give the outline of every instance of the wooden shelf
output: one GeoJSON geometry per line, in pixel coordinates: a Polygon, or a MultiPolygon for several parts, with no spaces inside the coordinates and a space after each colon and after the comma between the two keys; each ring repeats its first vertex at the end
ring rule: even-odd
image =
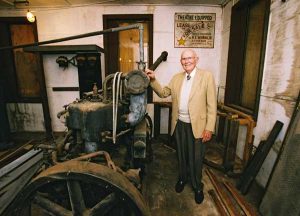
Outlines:
{"type": "Polygon", "coordinates": [[[104,49],[96,45],[56,45],[52,46],[32,46],[23,48],[23,51],[26,52],[30,52],[34,53],[37,52],[43,54],[66,54],[85,53],[104,53],[104,49]]]}

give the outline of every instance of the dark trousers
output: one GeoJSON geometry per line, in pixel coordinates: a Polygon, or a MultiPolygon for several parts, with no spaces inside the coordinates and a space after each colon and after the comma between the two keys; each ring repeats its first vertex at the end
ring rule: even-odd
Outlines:
{"type": "Polygon", "coordinates": [[[202,139],[195,139],[193,135],[192,128],[190,123],[186,123],[178,120],[174,133],[174,136],[177,147],[177,151],[179,170],[179,179],[185,182],[188,180],[188,174],[189,174],[191,181],[192,186],[194,190],[203,190],[203,183],[201,182],[202,178],[202,173],[203,161],[205,153],[205,146],[202,142],[202,139]]]}

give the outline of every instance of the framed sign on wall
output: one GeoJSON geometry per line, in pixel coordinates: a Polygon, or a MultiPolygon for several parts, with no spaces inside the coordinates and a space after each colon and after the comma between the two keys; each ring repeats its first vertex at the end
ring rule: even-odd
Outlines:
{"type": "Polygon", "coordinates": [[[214,48],[215,23],[216,17],[216,13],[175,13],[174,37],[174,48],[214,48]]]}

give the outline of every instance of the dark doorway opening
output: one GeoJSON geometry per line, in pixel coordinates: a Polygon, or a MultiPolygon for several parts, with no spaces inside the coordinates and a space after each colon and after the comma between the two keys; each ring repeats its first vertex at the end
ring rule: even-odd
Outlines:
{"type": "MultiPolygon", "coordinates": [[[[45,127],[48,139],[52,136],[52,129],[46,89],[42,59],[39,54],[28,53],[24,52],[22,48],[11,50],[2,50],[0,53],[0,80],[3,84],[3,97],[4,103],[33,103],[42,105],[45,127]]],[[[25,17],[2,17],[0,20],[0,47],[14,46],[36,42],[38,41],[36,21],[35,23],[29,23],[25,17]]],[[[23,125],[19,124],[21,130],[23,125]]]]}
{"type": "MultiPolygon", "coordinates": [[[[105,62],[105,76],[109,75],[118,71],[127,72],[138,68],[136,62],[138,59],[138,54],[139,50],[137,49],[139,41],[139,34],[138,30],[134,29],[133,30],[123,31],[106,35],[104,35],[105,62]]],[[[153,63],[153,14],[131,14],[127,15],[121,14],[123,15],[103,15],[103,23],[104,29],[112,28],[134,24],[138,23],[142,23],[144,27],[144,57],[146,64],[146,68],[153,63]]],[[[152,91],[149,87],[148,92],[148,102],[152,102],[152,91]]]]}

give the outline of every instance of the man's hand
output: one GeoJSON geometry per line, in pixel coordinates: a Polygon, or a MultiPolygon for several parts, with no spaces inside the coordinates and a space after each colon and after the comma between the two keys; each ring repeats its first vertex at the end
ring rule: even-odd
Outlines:
{"type": "Polygon", "coordinates": [[[154,80],[155,79],[155,75],[154,71],[153,71],[149,69],[145,69],[145,72],[147,76],[150,80],[154,80]]]}
{"type": "Polygon", "coordinates": [[[207,130],[204,130],[202,134],[202,142],[206,142],[210,140],[212,136],[212,132],[207,130]]]}

